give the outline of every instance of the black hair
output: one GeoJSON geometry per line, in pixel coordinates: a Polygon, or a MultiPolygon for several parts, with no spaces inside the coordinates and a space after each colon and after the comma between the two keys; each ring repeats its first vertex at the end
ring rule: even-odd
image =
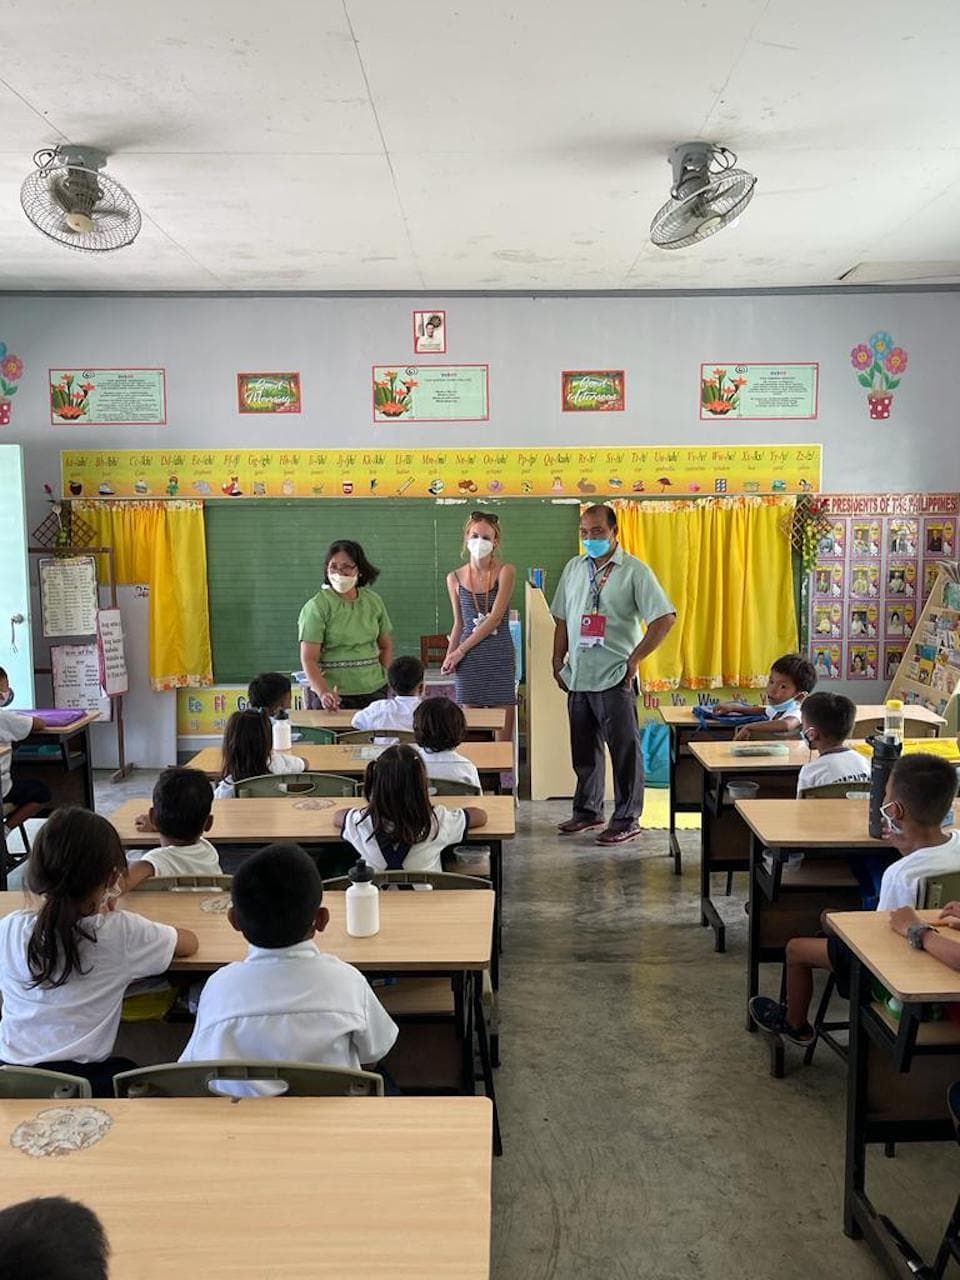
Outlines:
{"type": "Polygon", "coordinates": [[[387,676],[388,683],[395,693],[402,696],[413,695],[422,684],[424,679],[424,665],[419,658],[412,656],[399,656],[393,660],[388,669],[387,676]]]}
{"type": "Polygon", "coordinates": [[[351,540],[337,540],[330,545],[324,557],[324,565],[325,573],[331,559],[338,553],[343,553],[352,559],[358,570],[358,587],[368,586],[375,582],[380,572],[367,558],[362,547],[358,542],[351,540]]]}
{"type": "Polygon", "coordinates": [[[170,767],[160,772],[154,787],[152,799],[155,824],[159,833],[170,839],[193,844],[200,838],[211,811],[213,799],[213,787],[204,773],[196,769],[181,767],[170,767]]]}
{"type": "Polygon", "coordinates": [[[109,1246],[103,1226],[94,1212],[83,1204],[58,1196],[31,1199],[0,1209],[0,1275],[21,1280],[107,1280],[109,1246]]]}
{"type": "Polygon", "coordinates": [[[289,677],[278,672],[264,672],[251,679],[248,689],[248,701],[252,708],[265,710],[271,714],[280,708],[292,689],[292,684],[289,677]]]}
{"type": "Polygon", "coordinates": [[[857,711],[856,706],[850,699],[842,695],[830,692],[811,693],[802,703],[801,716],[804,726],[817,729],[827,740],[840,742],[849,737],[855,723],[857,711]]]}
{"type": "Polygon", "coordinates": [[[0,679],[8,679],[8,675],[5,669],[0,665],[0,679]]]}
{"type": "Polygon", "coordinates": [[[374,833],[382,833],[396,844],[415,845],[428,839],[434,830],[435,818],[430,800],[426,770],[422,756],[409,744],[398,744],[388,748],[367,766],[364,781],[364,795],[368,803],[361,816],[370,818],[374,833]]]}
{"type": "Polygon", "coordinates": [[[233,713],[229,718],[224,734],[221,773],[221,780],[229,777],[236,783],[248,778],[263,776],[269,772],[269,764],[272,748],[272,728],[269,716],[264,710],[249,708],[233,713]]]}
{"type": "Polygon", "coordinates": [[[593,515],[604,514],[606,521],[608,527],[614,530],[618,528],[618,523],[615,511],[612,507],[604,503],[598,503],[588,506],[582,513],[581,519],[593,515]]]}
{"type": "Polygon", "coordinates": [[[816,686],[817,680],[816,672],[809,660],[798,654],[789,654],[780,657],[771,664],[771,671],[789,677],[798,692],[811,693],[816,686]]]}
{"type": "Polygon", "coordinates": [[[95,942],[95,935],[81,923],[96,905],[95,899],[126,873],[127,863],[118,833],[108,820],[82,807],[69,806],[56,809],[36,835],[27,865],[26,882],[30,891],[43,899],[27,947],[27,962],[34,979],[32,986],[60,987],[75,973],[84,974],[80,961],[80,940],[95,942]]]}
{"type": "Polygon", "coordinates": [[[941,757],[925,753],[917,753],[901,757],[891,771],[891,792],[902,806],[907,816],[922,825],[933,826],[940,824],[957,795],[958,783],[956,766],[941,757]]]}
{"type": "Polygon", "coordinates": [[[323,896],[322,881],[317,866],[300,845],[292,842],[271,843],[240,863],[231,885],[234,919],[246,939],[254,946],[275,949],[293,945],[304,940],[309,935],[323,896]]]}
{"type": "Polygon", "coordinates": [[[467,727],[464,712],[458,704],[446,697],[437,696],[424,699],[414,711],[413,728],[418,745],[430,751],[442,751],[455,749],[466,737],[467,727]]]}

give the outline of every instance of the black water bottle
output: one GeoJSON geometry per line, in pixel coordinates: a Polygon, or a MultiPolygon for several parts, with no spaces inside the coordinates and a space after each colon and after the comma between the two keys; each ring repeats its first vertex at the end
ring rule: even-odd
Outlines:
{"type": "Polygon", "coordinates": [[[884,831],[881,810],[885,800],[886,788],[890,773],[902,753],[902,743],[891,736],[875,735],[867,739],[873,749],[870,783],[869,818],[869,835],[876,839],[881,838],[884,831]]]}

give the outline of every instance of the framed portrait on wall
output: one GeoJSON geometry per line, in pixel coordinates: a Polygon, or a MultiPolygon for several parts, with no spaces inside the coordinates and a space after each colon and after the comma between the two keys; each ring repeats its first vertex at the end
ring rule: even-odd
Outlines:
{"type": "Polygon", "coordinates": [[[447,350],[447,327],[445,310],[437,309],[413,311],[414,354],[444,354],[447,350]]]}

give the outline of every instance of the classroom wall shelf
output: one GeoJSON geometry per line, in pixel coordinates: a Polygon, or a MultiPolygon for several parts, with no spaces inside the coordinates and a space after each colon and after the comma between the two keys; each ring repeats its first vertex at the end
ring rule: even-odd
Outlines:
{"type": "Polygon", "coordinates": [[[887,698],[901,698],[907,705],[920,705],[946,716],[960,687],[960,565],[954,561],[939,564],[937,580],[922,611],[901,663],[887,693],[887,698]]]}

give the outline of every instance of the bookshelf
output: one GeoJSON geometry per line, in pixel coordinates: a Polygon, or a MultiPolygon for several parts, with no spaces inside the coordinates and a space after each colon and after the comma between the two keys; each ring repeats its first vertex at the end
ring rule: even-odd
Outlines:
{"type": "Polygon", "coordinates": [[[921,705],[945,717],[960,685],[960,565],[955,562],[944,562],[939,565],[938,578],[920,615],[910,640],[906,646],[903,659],[889,686],[887,698],[901,698],[906,705],[921,705]]]}

